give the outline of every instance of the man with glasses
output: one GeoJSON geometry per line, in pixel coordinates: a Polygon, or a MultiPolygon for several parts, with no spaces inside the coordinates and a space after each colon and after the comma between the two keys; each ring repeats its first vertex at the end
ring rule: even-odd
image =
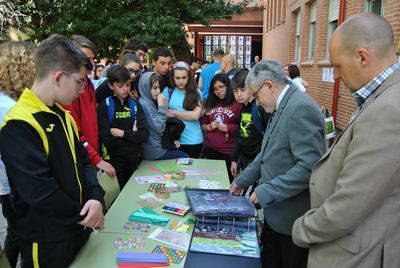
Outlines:
{"type": "Polygon", "coordinates": [[[10,198],[16,214],[16,229],[24,267],[68,267],[89,237],[92,229],[102,229],[104,225],[102,206],[104,192],[97,182],[96,171],[90,164],[87,152],[80,141],[77,126],[73,118],[61,105],[69,105],[82,94],[84,84],[82,71],[86,58],[82,51],[67,38],[59,35],[53,35],[41,43],[35,52],[35,78],[32,89],[26,89],[18,101],[8,114],[0,133],[0,144],[1,156],[6,167],[11,189],[10,198]]]}
{"type": "MultiPolygon", "coordinates": [[[[139,94],[138,85],[140,76],[142,72],[142,67],[140,63],[140,58],[135,54],[127,50],[122,52],[119,60],[119,64],[126,67],[130,73],[131,79],[131,87],[130,96],[134,99],[138,99],[140,95],[139,94]]],[[[108,70],[116,65],[110,65],[108,69],[107,67],[104,72],[106,76],[102,78],[95,83],[96,91],[96,100],[98,104],[110,96],[114,94],[113,90],[109,87],[108,78],[108,70]]]]}
{"type": "Polygon", "coordinates": [[[321,158],[326,148],[324,131],[325,127],[324,118],[317,104],[309,97],[288,81],[281,66],[277,61],[269,60],[262,60],[252,68],[246,79],[246,85],[253,93],[258,103],[268,112],[273,113],[264,136],[260,152],[255,159],[235,180],[231,186],[231,193],[240,195],[243,190],[259,180],[258,185],[250,197],[250,201],[261,206],[264,210],[264,224],[261,236],[262,249],[262,261],[263,267],[301,268],[307,266],[307,250],[294,245],[291,238],[291,232],[294,221],[308,209],[310,204],[308,185],[311,171],[315,163],[321,158]]]}

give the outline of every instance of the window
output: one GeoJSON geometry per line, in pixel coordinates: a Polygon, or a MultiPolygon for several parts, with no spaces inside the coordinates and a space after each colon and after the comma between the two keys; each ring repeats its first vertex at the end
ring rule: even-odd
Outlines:
{"type": "Polygon", "coordinates": [[[308,52],[307,59],[309,60],[313,59],[314,55],[315,41],[316,21],[316,10],[317,8],[316,1],[315,1],[311,4],[310,9],[310,18],[309,33],[308,52]]]}
{"type": "Polygon", "coordinates": [[[383,0],[365,0],[365,10],[366,12],[370,12],[379,15],[383,15],[383,6],[384,8],[383,0]]]}
{"type": "Polygon", "coordinates": [[[326,57],[329,58],[329,48],[328,50],[329,41],[333,33],[336,29],[338,25],[339,4],[339,0],[329,0],[328,22],[327,37],[326,57]]]}
{"type": "Polygon", "coordinates": [[[296,61],[300,61],[300,11],[298,11],[295,16],[295,41],[294,56],[294,60],[296,61]]]}

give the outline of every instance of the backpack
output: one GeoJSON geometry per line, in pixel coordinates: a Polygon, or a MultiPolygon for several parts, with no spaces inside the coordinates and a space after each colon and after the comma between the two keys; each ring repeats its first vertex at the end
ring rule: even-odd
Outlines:
{"type": "MultiPolygon", "coordinates": [[[[115,102],[112,96],[108,97],[107,96],[106,103],[108,114],[108,120],[110,124],[111,124],[114,118],[115,108],[115,102]]],[[[137,105],[135,100],[129,97],[128,100],[129,105],[131,113],[131,121],[133,125],[136,119],[137,109],[137,105]]]]}
{"type": "Polygon", "coordinates": [[[253,103],[252,106],[251,114],[252,116],[252,120],[255,127],[258,132],[263,135],[265,132],[266,126],[261,117],[259,109],[259,105],[258,105],[255,103],[253,103]]]}
{"type": "MultiPolygon", "coordinates": [[[[110,124],[111,124],[114,118],[115,108],[115,102],[112,96],[108,96],[105,100],[107,108],[108,120],[110,124]]],[[[131,121],[133,125],[136,119],[137,109],[137,105],[135,100],[129,97],[128,101],[131,113],[131,121]]],[[[101,141],[101,147],[103,159],[108,160],[110,160],[110,157],[104,144],[101,141]]]]}

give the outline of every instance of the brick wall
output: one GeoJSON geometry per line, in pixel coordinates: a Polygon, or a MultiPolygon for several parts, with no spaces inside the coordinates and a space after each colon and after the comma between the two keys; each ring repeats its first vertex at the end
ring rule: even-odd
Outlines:
{"type": "MultiPolygon", "coordinates": [[[[310,6],[313,0],[282,0],[286,6],[286,20],[280,24],[267,28],[264,21],[263,50],[263,58],[274,58],[280,60],[283,64],[290,63],[295,63],[299,65],[302,77],[311,85],[307,92],[319,105],[327,107],[332,112],[333,83],[325,82],[322,81],[322,68],[330,68],[330,63],[326,56],[327,42],[328,7],[329,1],[325,0],[317,0],[317,17],[316,26],[314,56],[312,60],[307,60],[309,27],[309,20],[310,6]],[[301,48],[301,58],[300,62],[294,62],[295,24],[295,12],[300,12],[301,20],[301,34],[300,38],[301,48]]],[[[355,108],[355,104],[348,89],[340,82],[336,126],[340,129],[344,129],[348,122],[351,115],[355,108]]],[[[384,0],[384,16],[392,25],[395,35],[395,45],[400,47],[400,0],[384,0]]],[[[355,1],[347,0],[345,4],[345,19],[355,14],[364,12],[364,1],[355,1]]],[[[265,0],[264,18],[268,20],[268,14],[274,0],[265,0]]]]}

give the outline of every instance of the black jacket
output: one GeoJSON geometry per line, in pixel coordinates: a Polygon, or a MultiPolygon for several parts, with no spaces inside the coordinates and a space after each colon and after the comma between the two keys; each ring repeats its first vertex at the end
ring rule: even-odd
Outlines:
{"type": "Polygon", "coordinates": [[[10,111],[5,119],[5,123],[0,133],[0,148],[2,158],[5,164],[11,188],[11,201],[16,213],[16,225],[17,235],[24,239],[39,242],[46,242],[63,240],[81,233],[84,227],[76,223],[84,218],[79,213],[84,205],[90,198],[102,202],[104,192],[98,183],[96,176],[96,170],[90,165],[88,155],[83,146],[80,142],[76,125],[71,115],[58,105],[54,105],[51,109],[38,99],[32,91],[26,89],[15,106],[10,111]]]}
{"type": "MultiPolygon", "coordinates": [[[[252,107],[256,100],[254,100],[246,105],[242,104],[242,108],[240,116],[240,121],[237,138],[231,159],[237,163],[241,154],[248,159],[254,159],[260,151],[262,142],[263,136],[262,134],[258,132],[253,122],[252,113],[252,107]]],[[[259,111],[261,118],[265,125],[267,125],[269,118],[269,114],[266,114],[263,108],[260,105],[259,111]]]]}
{"type": "Polygon", "coordinates": [[[115,107],[114,117],[110,125],[108,117],[108,108],[106,104],[106,100],[99,104],[98,109],[98,121],[100,137],[100,141],[104,144],[110,157],[129,159],[129,158],[141,156],[143,149],[143,143],[147,142],[149,134],[142,106],[136,100],[137,110],[136,118],[138,131],[133,131],[133,124],[131,120],[129,103],[128,102],[128,96],[122,105],[121,102],[116,96],[113,96],[115,107]],[[124,137],[122,138],[116,137],[112,135],[110,129],[112,128],[116,128],[124,130],[124,137]]]}

